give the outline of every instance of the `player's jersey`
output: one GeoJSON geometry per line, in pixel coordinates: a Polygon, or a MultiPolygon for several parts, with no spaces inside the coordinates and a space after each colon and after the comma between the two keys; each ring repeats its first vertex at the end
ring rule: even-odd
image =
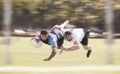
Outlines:
{"type": "Polygon", "coordinates": [[[45,41],[42,40],[40,34],[35,37],[37,37],[43,42],[46,44],[53,46],[57,46],[57,36],[55,34],[49,33],[48,36],[47,40],[45,41]]]}
{"type": "Polygon", "coordinates": [[[85,35],[84,29],[80,28],[76,29],[73,29],[72,32],[72,38],[71,42],[73,42],[73,43],[77,41],[77,43],[80,43],[81,42],[85,35]]]}
{"type": "Polygon", "coordinates": [[[64,42],[64,31],[65,33],[64,29],[55,29],[51,31],[51,33],[56,35],[57,37],[57,46],[60,47],[61,47],[64,42]]]}
{"type": "Polygon", "coordinates": [[[53,46],[62,46],[64,38],[64,32],[60,30],[56,29],[55,29],[49,33],[48,36],[47,40],[43,41],[41,38],[40,34],[37,35],[38,38],[42,40],[41,41],[45,43],[46,44],[53,46]]]}

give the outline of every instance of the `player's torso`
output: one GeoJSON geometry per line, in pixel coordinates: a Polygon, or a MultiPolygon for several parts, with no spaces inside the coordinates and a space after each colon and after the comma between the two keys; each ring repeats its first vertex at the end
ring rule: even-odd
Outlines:
{"type": "Polygon", "coordinates": [[[72,34],[72,40],[70,41],[74,42],[77,41],[81,42],[85,35],[84,30],[85,29],[80,29],[82,28],[78,29],[80,28],[76,29],[73,29],[72,34]]]}

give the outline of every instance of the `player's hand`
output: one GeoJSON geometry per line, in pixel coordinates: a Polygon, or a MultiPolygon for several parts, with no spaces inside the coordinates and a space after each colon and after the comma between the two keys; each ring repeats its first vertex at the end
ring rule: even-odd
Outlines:
{"type": "Polygon", "coordinates": [[[41,40],[40,39],[35,38],[35,40],[37,43],[41,40]]]}
{"type": "Polygon", "coordinates": [[[45,61],[49,61],[51,59],[45,58],[47,59],[42,59],[45,61]]]}

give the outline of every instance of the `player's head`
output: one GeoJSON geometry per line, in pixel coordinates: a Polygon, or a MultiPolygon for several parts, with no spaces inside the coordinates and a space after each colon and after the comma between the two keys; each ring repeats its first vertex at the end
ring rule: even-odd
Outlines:
{"type": "Polygon", "coordinates": [[[65,39],[67,39],[69,41],[73,40],[72,39],[72,32],[70,31],[66,31],[65,34],[65,39]]]}
{"type": "Polygon", "coordinates": [[[42,41],[43,40],[47,40],[48,36],[48,31],[46,29],[42,29],[40,33],[42,41]]]}

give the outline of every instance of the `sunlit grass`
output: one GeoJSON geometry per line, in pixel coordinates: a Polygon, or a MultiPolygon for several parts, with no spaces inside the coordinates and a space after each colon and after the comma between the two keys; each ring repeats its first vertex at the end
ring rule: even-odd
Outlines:
{"type": "MultiPolygon", "coordinates": [[[[120,53],[119,47],[120,39],[115,39],[112,48],[112,64],[108,64],[107,61],[107,47],[105,43],[105,39],[90,39],[89,42],[92,46],[92,53],[90,57],[91,58],[86,58],[86,49],[85,51],[82,47],[82,45],[79,50],[73,51],[68,51],[70,52],[64,51],[60,56],[59,53],[59,49],[57,55],[50,61],[43,61],[43,59],[48,57],[50,55],[51,51],[51,47],[47,45],[44,44],[41,48],[36,48],[32,46],[31,46],[29,42],[31,38],[29,37],[12,37],[11,43],[10,50],[11,63],[9,64],[5,64],[4,60],[5,58],[5,47],[3,43],[3,39],[4,38],[0,37],[0,66],[8,66],[6,65],[13,66],[72,66],[95,65],[120,65],[120,56],[119,51],[120,53]]],[[[67,47],[71,46],[72,44],[65,41],[65,42],[64,46],[67,47]]],[[[78,72],[67,72],[64,74],[77,74],[78,72]]],[[[120,72],[108,72],[108,74],[119,74],[120,72]]],[[[0,74],[12,74],[12,72],[8,73],[1,73],[0,71],[0,74]]],[[[89,72],[83,72],[81,73],[89,74],[89,72]]],[[[100,74],[104,74],[104,72],[99,72],[100,74]]],[[[55,74],[53,73],[44,73],[47,74],[55,74]]],[[[90,72],[95,74],[98,72],[90,72]]],[[[33,73],[27,73],[30,74],[35,74],[33,73]]],[[[54,73],[57,74],[62,74],[60,73],[54,73]]],[[[14,73],[17,74],[21,74],[19,73],[14,73]]],[[[107,74],[107,72],[105,73],[107,74]]],[[[27,74],[26,72],[25,74],[27,74]]]]}
{"type": "MultiPolygon", "coordinates": [[[[61,55],[57,54],[51,61],[47,62],[43,61],[43,59],[48,57],[50,55],[51,51],[51,47],[47,45],[44,45],[40,48],[36,48],[30,45],[29,40],[30,42],[30,38],[26,37],[13,37],[11,41],[10,51],[11,59],[11,64],[9,65],[24,65],[29,66],[27,65],[38,66],[61,66],[78,65],[108,65],[107,62],[107,47],[105,43],[105,40],[103,39],[90,39],[89,42],[92,46],[92,48],[93,50],[91,55],[90,58],[86,58],[86,49],[85,51],[82,47],[82,45],[79,50],[73,51],[64,51],[61,55]]],[[[113,53],[112,55],[113,63],[111,64],[116,65],[120,65],[120,59],[119,61],[120,56],[119,51],[120,51],[119,48],[120,39],[116,39],[115,42],[115,43],[112,47],[112,53],[113,53]]],[[[0,65],[7,65],[4,62],[5,51],[5,47],[2,42],[3,37],[2,39],[1,37],[0,43],[1,41],[0,48],[0,65]]],[[[66,42],[65,42],[64,46],[67,47],[71,46],[73,44],[66,42]]],[[[59,50],[58,51],[59,53],[59,50]]]]}

